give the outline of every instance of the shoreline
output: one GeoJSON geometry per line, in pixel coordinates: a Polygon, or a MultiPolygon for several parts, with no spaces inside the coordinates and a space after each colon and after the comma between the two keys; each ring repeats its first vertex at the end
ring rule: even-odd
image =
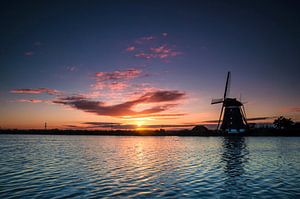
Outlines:
{"type": "Polygon", "coordinates": [[[200,132],[189,130],[176,130],[172,131],[156,130],[141,131],[135,130],[69,130],[49,129],[50,130],[35,129],[25,130],[11,129],[0,130],[0,135],[6,134],[19,135],[75,135],[98,136],[161,136],[165,136],[198,137],[300,137],[300,129],[289,129],[285,130],[275,129],[253,129],[248,131],[244,133],[234,134],[230,134],[213,130],[209,130],[204,132],[200,132]]]}

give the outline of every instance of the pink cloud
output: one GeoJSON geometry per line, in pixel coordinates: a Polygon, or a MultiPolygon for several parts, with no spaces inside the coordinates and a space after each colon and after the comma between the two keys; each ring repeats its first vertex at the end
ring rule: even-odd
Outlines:
{"type": "Polygon", "coordinates": [[[124,119],[128,119],[143,118],[147,118],[145,117],[150,118],[148,117],[155,118],[161,118],[165,119],[165,118],[169,119],[169,117],[172,117],[177,119],[179,117],[187,115],[184,113],[171,113],[161,114],[157,113],[159,114],[153,114],[141,115],[133,116],[125,117],[121,117],[124,119]]]}
{"type": "Polygon", "coordinates": [[[135,50],[135,47],[133,46],[129,46],[131,47],[126,48],[126,51],[130,52],[135,50]]]}
{"type": "Polygon", "coordinates": [[[46,93],[52,95],[60,94],[62,92],[54,89],[44,88],[38,88],[36,89],[15,89],[10,91],[11,93],[24,94],[37,94],[46,93]]]}
{"type": "Polygon", "coordinates": [[[300,112],[300,107],[295,107],[290,110],[293,112],[300,112]]]}
{"type": "Polygon", "coordinates": [[[300,112],[300,107],[287,107],[289,108],[285,108],[284,107],[283,112],[300,112]]]}
{"type": "MultiPolygon", "coordinates": [[[[79,125],[64,125],[67,127],[73,129],[128,129],[136,129],[137,126],[133,124],[128,124],[113,122],[84,122],[79,125]]],[[[182,123],[184,124],[161,124],[147,125],[143,125],[143,128],[152,128],[150,129],[157,128],[178,129],[190,127],[197,125],[196,123],[192,123],[186,124],[182,123]]]]}
{"type": "Polygon", "coordinates": [[[139,115],[152,114],[162,112],[168,110],[173,107],[177,105],[173,103],[181,99],[185,96],[185,93],[176,90],[174,91],[159,91],[145,94],[134,100],[129,101],[118,104],[112,105],[106,105],[106,103],[99,101],[93,101],[85,99],[70,99],[72,100],[66,99],[62,99],[54,100],[53,103],[61,104],[69,106],[74,108],[80,110],[87,112],[94,113],[98,115],[112,116],[116,117],[125,116],[134,116],[139,115]],[[134,111],[133,108],[140,104],[153,104],[153,106],[140,111],[134,111]]]}
{"type": "Polygon", "coordinates": [[[150,52],[151,51],[155,53],[170,53],[172,50],[165,45],[164,45],[154,48],[150,48],[150,52]]]}
{"type": "Polygon", "coordinates": [[[114,90],[120,90],[124,89],[128,87],[128,84],[127,84],[123,82],[112,82],[112,83],[108,85],[109,89],[114,90]]]}
{"type": "Polygon", "coordinates": [[[129,69],[113,71],[114,72],[98,72],[95,74],[97,78],[98,81],[117,80],[129,80],[137,77],[141,74],[141,70],[133,68],[129,68],[129,69]]]}
{"type": "Polygon", "coordinates": [[[142,75],[142,71],[140,69],[130,68],[128,69],[122,70],[118,70],[111,72],[99,72],[95,73],[95,77],[96,83],[92,84],[92,88],[97,89],[104,89],[106,88],[114,90],[120,90],[124,89],[128,87],[128,81],[129,81],[136,78],[141,76],[142,75]]]}
{"type": "Polygon", "coordinates": [[[106,82],[96,82],[96,83],[92,85],[92,88],[99,90],[101,90],[107,88],[113,90],[122,90],[128,87],[128,84],[124,82],[108,82],[110,83],[106,82]]]}
{"type": "Polygon", "coordinates": [[[173,57],[175,57],[182,54],[182,53],[173,49],[169,47],[165,44],[157,47],[151,47],[150,49],[143,52],[136,53],[135,56],[136,57],[147,59],[155,59],[155,58],[164,60],[173,57]]]}
{"type": "Polygon", "coordinates": [[[141,45],[147,43],[148,43],[154,40],[156,38],[153,36],[143,36],[145,37],[141,37],[135,40],[135,43],[141,45]]]}
{"type": "Polygon", "coordinates": [[[148,59],[146,60],[155,59],[159,59],[163,61],[164,62],[168,63],[170,58],[179,56],[179,55],[183,54],[183,53],[177,50],[176,50],[174,46],[170,47],[170,45],[166,44],[162,44],[162,42],[166,42],[164,38],[168,36],[168,32],[163,32],[157,39],[153,36],[148,36],[137,39],[134,48],[130,47],[127,48],[126,51],[131,52],[134,50],[135,52],[134,56],[139,58],[148,59]]]}
{"type": "Polygon", "coordinates": [[[139,53],[135,54],[135,57],[149,59],[158,57],[154,54],[153,54],[141,52],[142,53],[139,53]]]}
{"type": "Polygon", "coordinates": [[[102,96],[102,92],[98,91],[92,91],[88,92],[83,94],[81,94],[87,98],[97,98],[101,96],[102,96]]]}
{"type": "Polygon", "coordinates": [[[17,101],[17,102],[21,102],[32,103],[41,103],[48,102],[48,100],[33,99],[20,99],[18,100],[17,101]]]}

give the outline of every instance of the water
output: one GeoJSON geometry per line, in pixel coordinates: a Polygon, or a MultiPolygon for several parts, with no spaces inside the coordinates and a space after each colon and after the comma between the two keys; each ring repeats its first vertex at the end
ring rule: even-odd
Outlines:
{"type": "Polygon", "coordinates": [[[0,135],[0,198],[98,198],[102,197],[123,198],[257,198],[300,198],[300,137],[252,137],[242,138],[202,137],[145,137],[81,136],[20,135],[0,135]]]}

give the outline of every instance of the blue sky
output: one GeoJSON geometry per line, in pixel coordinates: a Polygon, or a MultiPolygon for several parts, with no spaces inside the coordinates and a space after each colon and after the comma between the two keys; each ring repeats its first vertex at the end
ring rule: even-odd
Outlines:
{"type": "MultiPolygon", "coordinates": [[[[0,59],[0,77],[3,82],[0,86],[0,100],[6,106],[1,108],[1,125],[12,127],[17,124],[10,120],[26,111],[30,110],[52,114],[66,114],[64,106],[48,103],[62,96],[54,96],[43,92],[38,94],[29,93],[23,94],[10,92],[16,89],[30,89],[47,88],[62,91],[64,96],[83,94],[87,95],[93,92],[100,92],[102,96],[94,97],[94,101],[121,103],[139,96],[123,94],[137,85],[152,88],[151,93],[160,90],[181,92],[186,94],[180,101],[175,100],[177,105],[160,113],[182,113],[186,115],[176,119],[150,121],[156,123],[198,122],[208,119],[215,119],[219,108],[209,105],[211,98],[222,96],[226,73],[229,69],[233,74],[231,93],[233,97],[243,96],[243,100],[247,101],[246,107],[250,116],[263,116],[286,115],[299,120],[300,95],[299,74],[299,55],[300,50],[299,29],[299,3],[295,1],[219,1],[78,1],[71,2],[66,1],[4,1],[1,6],[0,59]],[[122,81],[127,87],[122,90],[94,90],[92,86],[97,81],[96,72],[106,72],[106,75],[115,71],[126,71],[132,68],[141,71],[140,75],[122,81]],[[45,103],[37,103],[23,102],[27,99],[50,100],[45,103]],[[142,53],[151,53],[152,58],[137,55],[142,53]],[[158,47],[168,52],[163,55],[158,47]],[[134,51],[127,51],[128,47],[134,47],[134,51]],[[121,93],[118,97],[111,94],[121,93]],[[10,116],[4,116],[9,110],[10,116]]],[[[65,124],[60,124],[56,121],[58,127],[71,123],[89,122],[85,120],[108,121],[116,121],[120,122],[120,118],[108,117],[72,108],[70,115],[82,112],[87,115],[74,119],[63,119],[65,124]]],[[[38,118],[36,112],[27,123],[34,127],[38,126],[39,120],[52,120],[53,117],[38,118]]],[[[145,89],[140,94],[145,94],[145,89]]]]}

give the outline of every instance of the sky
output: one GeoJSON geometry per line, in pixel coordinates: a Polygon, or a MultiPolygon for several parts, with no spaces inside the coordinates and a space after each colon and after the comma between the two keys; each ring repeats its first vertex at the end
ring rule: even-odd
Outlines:
{"type": "Polygon", "coordinates": [[[266,0],[254,1],[187,1],[114,0],[100,1],[1,1],[0,16],[0,104],[0,128],[18,128],[22,129],[43,128],[46,121],[49,128],[72,129],[125,128],[185,128],[219,118],[221,104],[211,105],[211,99],[223,97],[227,71],[231,71],[232,76],[229,96],[238,98],[244,103],[247,117],[276,117],[282,115],[300,122],[300,13],[300,2],[295,0],[275,1],[266,0]]]}

